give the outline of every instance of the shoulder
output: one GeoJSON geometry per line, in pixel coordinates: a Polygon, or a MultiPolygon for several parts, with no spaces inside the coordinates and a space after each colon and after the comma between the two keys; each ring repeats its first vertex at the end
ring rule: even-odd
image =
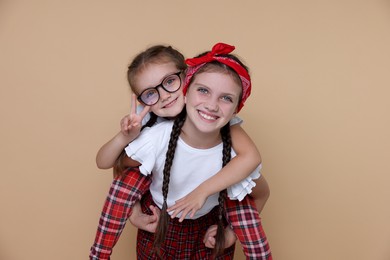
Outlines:
{"type": "Polygon", "coordinates": [[[143,130],[143,131],[146,130],[152,132],[159,132],[164,131],[171,130],[174,122],[170,120],[168,121],[166,120],[152,126],[153,127],[148,127],[143,130]]]}
{"type": "Polygon", "coordinates": [[[164,121],[151,127],[147,127],[142,130],[140,135],[139,138],[146,138],[157,139],[164,138],[171,133],[173,124],[173,121],[164,121]]]}
{"type": "Polygon", "coordinates": [[[167,143],[169,140],[170,133],[172,128],[172,122],[167,121],[151,127],[147,127],[142,130],[140,135],[127,146],[125,150],[128,156],[141,163],[143,163],[148,155],[152,156],[153,154],[157,154],[161,151],[167,147],[167,143]]]}

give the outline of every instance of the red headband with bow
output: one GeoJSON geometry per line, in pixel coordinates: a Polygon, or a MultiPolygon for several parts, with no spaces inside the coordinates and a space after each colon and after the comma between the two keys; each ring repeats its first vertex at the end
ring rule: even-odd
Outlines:
{"type": "Polygon", "coordinates": [[[196,58],[186,59],[186,62],[189,66],[187,70],[186,75],[184,83],[183,91],[185,95],[189,85],[189,84],[194,74],[203,66],[207,63],[214,61],[217,61],[226,65],[233,69],[239,76],[241,80],[242,84],[242,97],[240,102],[237,108],[238,113],[244,105],[245,101],[249,96],[251,92],[251,80],[247,70],[236,61],[231,58],[224,56],[217,56],[231,53],[236,47],[223,43],[218,43],[213,46],[211,51],[204,55],[196,58]]]}

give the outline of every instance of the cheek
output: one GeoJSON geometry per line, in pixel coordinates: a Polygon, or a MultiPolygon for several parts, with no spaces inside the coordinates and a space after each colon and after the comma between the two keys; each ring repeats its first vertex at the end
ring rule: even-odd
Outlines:
{"type": "Polygon", "coordinates": [[[223,110],[225,115],[232,115],[236,114],[237,109],[237,105],[235,104],[231,104],[233,103],[227,104],[226,103],[222,105],[219,107],[223,109],[221,110],[223,110]]]}
{"type": "Polygon", "coordinates": [[[199,97],[193,94],[189,94],[185,96],[185,101],[186,105],[189,105],[194,106],[199,105],[200,102],[199,97]]]}
{"type": "Polygon", "coordinates": [[[185,104],[189,104],[193,103],[195,97],[195,93],[191,92],[191,91],[190,87],[187,91],[185,97],[184,95],[185,104]]]}
{"type": "Polygon", "coordinates": [[[158,106],[159,102],[158,101],[155,105],[151,106],[150,107],[150,111],[158,115],[159,106],[158,108],[158,106]]]}

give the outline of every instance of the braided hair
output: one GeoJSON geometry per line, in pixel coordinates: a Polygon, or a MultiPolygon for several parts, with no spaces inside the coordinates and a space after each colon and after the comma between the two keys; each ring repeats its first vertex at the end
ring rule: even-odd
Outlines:
{"type": "Polygon", "coordinates": [[[170,175],[170,171],[173,161],[177,144],[177,142],[181,132],[181,129],[184,124],[186,116],[186,109],[183,109],[182,111],[175,120],[172,129],[168,146],[168,150],[167,150],[165,163],[163,173],[163,182],[162,191],[164,200],[163,203],[159,220],[158,225],[156,229],[154,243],[154,248],[158,256],[161,258],[160,252],[159,248],[164,240],[167,232],[169,222],[169,218],[167,210],[167,200],[169,185],[170,175]]]}
{"type": "MultiPolygon", "coordinates": [[[[219,206],[218,219],[217,226],[216,243],[213,252],[214,257],[215,257],[223,252],[225,248],[224,224],[225,210],[225,204],[227,193],[226,189],[221,191],[218,198],[219,206]]],[[[223,146],[222,167],[226,166],[226,165],[231,159],[231,154],[232,144],[230,132],[230,125],[226,124],[221,130],[221,135],[223,146]]]]}

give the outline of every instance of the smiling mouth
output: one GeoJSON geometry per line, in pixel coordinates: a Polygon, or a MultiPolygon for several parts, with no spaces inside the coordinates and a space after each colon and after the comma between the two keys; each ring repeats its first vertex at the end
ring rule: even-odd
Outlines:
{"type": "Polygon", "coordinates": [[[217,120],[218,118],[218,116],[212,116],[203,112],[199,110],[198,109],[198,114],[203,118],[207,120],[217,120]]]}
{"type": "Polygon", "coordinates": [[[172,105],[173,107],[173,105],[177,100],[177,98],[176,98],[164,106],[162,107],[165,108],[170,108],[172,105]]]}

